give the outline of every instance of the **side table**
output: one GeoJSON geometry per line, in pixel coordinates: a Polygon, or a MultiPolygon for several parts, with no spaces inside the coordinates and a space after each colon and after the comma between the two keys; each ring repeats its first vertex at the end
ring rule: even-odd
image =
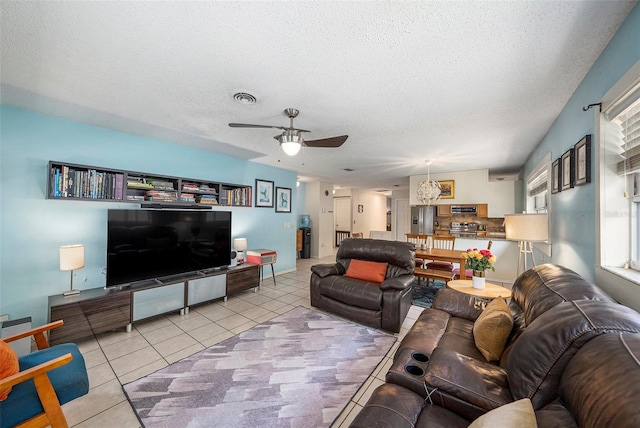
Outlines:
{"type": "Polygon", "coordinates": [[[255,249],[253,250],[247,250],[246,253],[247,257],[247,261],[256,264],[260,266],[260,279],[259,286],[263,284],[264,273],[263,269],[265,265],[271,265],[272,275],[274,286],[276,286],[276,283],[273,265],[277,260],[277,253],[275,250],[265,249],[255,249]]]}
{"type": "Polygon", "coordinates": [[[485,282],[485,289],[477,289],[473,288],[471,280],[454,280],[447,283],[446,287],[467,294],[485,299],[491,300],[498,297],[509,298],[511,297],[511,292],[509,289],[493,283],[485,282]]]}

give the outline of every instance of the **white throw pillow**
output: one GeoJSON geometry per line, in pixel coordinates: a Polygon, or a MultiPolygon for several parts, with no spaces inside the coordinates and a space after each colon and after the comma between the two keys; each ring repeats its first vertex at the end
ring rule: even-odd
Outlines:
{"type": "Polygon", "coordinates": [[[530,399],[526,398],[496,408],[481,416],[471,423],[468,428],[494,428],[498,427],[505,428],[537,428],[537,424],[535,414],[530,399]]]}

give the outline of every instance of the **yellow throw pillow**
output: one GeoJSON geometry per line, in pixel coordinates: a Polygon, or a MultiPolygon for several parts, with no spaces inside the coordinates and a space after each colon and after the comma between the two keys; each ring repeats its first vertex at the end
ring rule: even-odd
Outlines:
{"type": "Polygon", "coordinates": [[[494,361],[499,360],[503,352],[508,338],[513,326],[513,318],[503,298],[497,298],[490,302],[474,323],[473,333],[475,344],[487,361],[494,361]]]}
{"type": "Polygon", "coordinates": [[[534,411],[530,399],[526,398],[499,407],[481,416],[471,423],[468,428],[485,428],[506,427],[529,428],[537,428],[537,423],[534,411]]]}
{"type": "MultiPolygon", "coordinates": [[[[19,367],[18,358],[14,351],[7,343],[0,339],[0,379],[2,379],[15,374],[19,372],[19,367]]],[[[0,401],[5,400],[8,396],[12,389],[11,387],[0,391],[0,401]]]]}

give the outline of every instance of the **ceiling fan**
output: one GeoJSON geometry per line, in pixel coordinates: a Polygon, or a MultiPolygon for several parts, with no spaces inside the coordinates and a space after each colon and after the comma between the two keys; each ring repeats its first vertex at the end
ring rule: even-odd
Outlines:
{"type": "Polygon", "coordinates": [[[283,133],[274,137],[279,143],[285,153],[290,156],[295,156],[300,150],[302,146],[311,147],[315,147],[336,148],[341,146],[347,139],[348,135],[337,136],[323,139],[311,140],[303,140],[301,133],[310,131],[293,127],[293,119],[298,116],[299,110],[292,108],[288,108],[283,111],[290,119],[290,127],[252,124],[229,123],[229,127],[244,128],[273,128],[283,130],[283,133]]]}

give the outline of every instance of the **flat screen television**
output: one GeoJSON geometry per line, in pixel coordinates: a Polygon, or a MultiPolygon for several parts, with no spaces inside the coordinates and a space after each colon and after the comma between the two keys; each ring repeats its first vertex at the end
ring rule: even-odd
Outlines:
{"type": "Polygon", "coordinates": [[[113,210],[108,210],[106,287],[112,287],[147,280],[160,279],[171,276],[228,267],[231,261],[231,212],[219,211],[139,210],[113,210]]]}

